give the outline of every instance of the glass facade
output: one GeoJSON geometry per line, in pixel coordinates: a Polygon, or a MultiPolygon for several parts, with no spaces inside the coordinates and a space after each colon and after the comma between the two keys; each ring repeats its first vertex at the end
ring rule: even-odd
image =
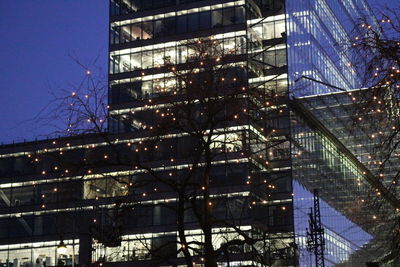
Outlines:
{"type": "Polygon", "coordinates": [[[140,11],[144,11],[148,10],[165,8],[169,7],[178,6],[184,4],[192,3],[196,2],[200,2],[201,0],[157,0],[111,0],[110,3],[110,16],[122,15],[127,14],[134,13],[140,11]]]}
{"type": "MultiPolygon", "coordinates": [[[[110,64],[110,74],[129,72],[137,70],[141,70],[164,67],[169,64],[183,64],[191,61],[196,57],[194,48],[190,44],[183,42],[181,44],[176,42],[169,42],[160,44],[135,48],[120,50],[111,53],[110,64]]],[[[225,55],[237,55],[244,54],[246,50],[245,30],[241,32],[234,32],[222,34],[215,36],[215,39],[218,40],[219,48],[227,54],[225,55]]],[[[157,71],[161,72],[162,70],[157,71]]]]}
{"type": "Polygon", "coordinates": [[[202,7],[184,11],[174,12],[141,18],[115,22],[111,25],[110,34],[110,45],[116,44],[125,43],[140,40],[145,40],[170,36],[207,30],[231,25],[242,24],[245,22],[245,11],[242,3],[240,1],[229,3],[202,7]]]}
{"type": "MultiPolygon", "coordinates": [[[[383,159],[387,156],[385,151],[376,149],[387,137],[387,129],[392,128],[392,123],[380,112],[370,114],[359,123],[355,124],[359,119],[357,112],[358,105],[353,103],[368,89],[346,92],[332,93],[310,97],[305,97],[301,99],[302,104],[335,136],[340,137],[340,141],[354,157],[352,161],[362,163],[365,169],[357,172],[354,175],[357,186],[363,186],[364,190],[358,191],[357,198],[353,198],[353,207],[346,210],[348,218],[357,218],[357,224],[367,226],[363,228],[371,234],[372,238],[370,242],[357,252],[358,258],[352,256],[350,261],[355,265],[364,258],[379,258],[385,250],[390,251],[391,242],[389,237],[391,229],[396,223],[396,210],[390,200],[390,194],[397,195],[397,189],[393,185],[393,177],[396,177],[396,170],[400,163],[398,157],[390,157],[383,169],[382,165],[383,159]],[[367,190],[371,183],[376,190],[367,190]],[[369,180],[370,184],[364,185],[364,180],[369,180]],[[373,226],[385,222],[377,228],[373,226]]],[[[342,165],[352,166],[353,170],[359,169],[345,161],[342,165]]],[[[392,263],[387,266],[395,266],[399,263],[392,263]]]]}
{"type": "Polygon", "coordinates": [[[32,263],[42,266],[71,265],[71,267],[73,260],[75,264],[79,264],[77,256],[73,257],[79,248],[79,240],[62,240],[67,246],[66,251],[61,254],[57,252],[57,248],[60,242],[61,241],[50,241],[23,243],[18,244],[2,245],[0,247],[0,258],[3,260],[0,262],[1,266],[31,266],[32,263]]]}
{"type": "Polygon", "coordinates": [[[363,170],[355,163],[354,159],[341,150],[335,140],[325,135],[322,131],[313,129],[314,125],[307,123],[305,119],[296,115],[296,122],[292,130],[292,136],[296,139],[292,144],[292,152],[294,156],[292,160],[295,227],[296,239],[299,246],[299,258],[300,266],[311,266],[315,264],[314,255],[307,250],[307,242],[309,238],[306,233],[310,229],[308,213],[313,206],[313,189],[318,189],[321,197],[320,205],[321,209],[321,219],[325,233],[325,260],[327,266],[333,266],[340,263],[350,266],[361,266],[365,263],[363,258],[349,258],[355,251],[359,250],[373,238],[363,218],[372,218],[373,212],[362,204],[369,198],[369,185],[363,170]]]}
{"type": "MultiPolygon", "coordinates": [[[[340,263],[352,266],[365,265],[364,259],[350,259],[351,255],[361,248],[371,240],[372,236],[366,232],[356,224],[348,219],[341,213],[322,200],[320,201],[321,217],[324,230],[325,248],[325,266],[335,266],[340,263]]],[[[315,263],[315,255],[307,249],[307,243],[309,239],[306,232],[310,230],[309,219],[310,207],[313,207],[313,194],[295,180],[294,190],[295,198],[294,203],[295,207],[294,210],[296,234],[296,241],[299,247],[299,266],[313,266],[315,263]]]]}
{"type": "Polygon", "coordinates": [[[358,77],[357,69],[353,63],[353,59],[351,52],[347,51],[342,47],[351,42],[351,36],[354,26],[360,18],[364,17],[373,18],[372,12],[365,1],[361,1],[345,0],[341,1],[331,0],[319,0],[317,1],[305,0],[300,1],[287,1],[286,9],[288,16],[288,43],[289,75],[291,83],[291,92],[294,97],[313,95],[337,91],[337,89],[317,83],[299,79],[304,76],[347,90],[360,88],[361,82],[358,77]]]}

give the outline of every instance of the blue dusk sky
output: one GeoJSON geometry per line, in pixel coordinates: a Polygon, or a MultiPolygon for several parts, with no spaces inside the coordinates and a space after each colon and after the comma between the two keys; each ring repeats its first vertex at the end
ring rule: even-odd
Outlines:
{"type": "MultiPolygon", "coordinates": [[[[25,139],[30,140],[42,137],[52,129],[44,127],[35,127],[31,120],[52,100],[50,90],[68,89],[72,84],[79,84],[85,74],[84,70],[70,59],[70,54],[85,64],[89,64],[98,57],[96,65],[102,67],[102,72],[106,73],[107,69],[108,31],[108,0],[0,0],[0,61],[0,143],[20,142],[25,139]]],[[[400,0],[379,0],[380,4],[396,2],[400,5],[400,0]]]]}
{"type": "Polygon", "coordinates": [[[96,66],[102,66],[105,75],[108,67],[107,59],[108,43],[108,0],[0,0],[0,61],[0,142],[9,143],[13,141],[31,140],[36,138],[41,139],[45,134],[55,130],[44,127],[36,127],[32,120],[49,102],[52,98],[50,92],[68,88],[79,83],[85,74],[84,70],[72,60],[71,56],[78,59],[84,64],[89,64],[98,58],[96,66]]]}

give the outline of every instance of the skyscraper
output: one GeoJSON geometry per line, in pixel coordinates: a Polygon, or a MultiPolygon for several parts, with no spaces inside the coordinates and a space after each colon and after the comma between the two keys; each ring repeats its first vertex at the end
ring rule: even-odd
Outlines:
{"type": "MultiPolygon", "coordinates": [[[[61,262],[68,265],[95,263],[104,265],[129,266],[179,266],[211,264],[238,266],[315,266],[315,246],[324,247],[323,259],[326,266],[363,266],[367,260],[356,255],[374,236],[352,210],[355,199],[364,201],[370,189],[368,170],[340,140],[341,136],[334,135],[300,103],[292,99],[334,92],[339,88],[350,90],[358,87],[357,69],[351,69],[352,55],[336,45],[350,40],[351,32],[359,16],[373,16],[364,0],[275,1],[271,0],[197,0],[110,0],[110,42],[108,132],[0,147],[0,173],[3,177],[0,186],[1,205],[0,260],[17,264],[45,261],[51,266],[61,262]],[[319,203],[323,242],[317,245],[314,224],[309,222],[309,213],[316,214],[314,189],[318,189],[319,203]]],[[[364,208],[359,214],[373,216],[364,208]]]]}

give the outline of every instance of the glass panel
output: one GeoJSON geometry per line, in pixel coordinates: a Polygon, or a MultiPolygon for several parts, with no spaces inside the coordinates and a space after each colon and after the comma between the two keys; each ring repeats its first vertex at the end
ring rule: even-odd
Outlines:
{"type": "Polygon", "coordinates": [[[188,32],[192,32],[200,30],[199,29],[199,14],[197,13],[193,13],[188,15],[188,32]]]}
{"type": "Polygon", "coordinates": [[[187,48],[183,46],[179,47],[178,48],[178,52],[177,63],[185,63],[187,59],[187,48]]]}
{"type": "Polygon", "coordinates": [[[212,21],[212,27],[218,27],[222,26],[222,10],[220,9],[218,10],[213,10],[212,13],[211,17],[212,21]]]}
{"type": "Polygon", "coordinates": [[[283,20],[279,20],[281,21],[276,21],[275,24],[275,38],[279,38],[283,36],[281,35],[286,32],[285,25],[285,21],[283,20]]]}
{"type": "Polygon", "coordinates": [[[200,21],[199,28],[201,30],[209,29],[211,25],[211,12],[209,11],[205,11],[207,12],[203,12],[199,13],[199,17],[200,21]]]}
{"type": "Polygon", "coordinates": [[[130,25],[126,25],[121,28],[121,43],[130,42],[132,38],[131,33],[130,25]]]}
{"type": "Polygon", "coordinates": [[[275,35],[274,22],[263,23],[263,37],[266,39],[271,39],[275,38],[275,35]]]}
{"type": "Polygon", "coordinates": [[[244,23],[245,21],[245,10],[243,6],[239,6],[241,7],[236,7],[235,12],[235,16],[236,20],[235,23],[240,24],[240,23],[244,23]]]}
{"type": "Polygon", "coordinates": [[[230,39],[225,39],[224,42],[224,52],[227,54],[235,54],[236,52],[235,38],[228,38],[230,39]]]}
{"type": "Polygon", "coordinates": [[[198,55],[197,51],[192,48],[189,47],[187,50],[188,55],[188,59],[186,60],[191,61],[197,60],[195,59],[198,58],[199,55],[198,55]]]}
{"type": "Polygon", "coordinates": [[[131,70],[141,69],[139,68],[143,67],[141,65],[141,53],[135,53],[131,54],[131,70]]]}
{"type": "Polygon", "coordinates": [[[110,85],[109,102],[112,104],[119,103],[119,91],[120,89],[118,84],[112,84],[114,85],[110,85]]]}
{"type": "Polygon", "coordinates": [[[151,9],[153,7],[152,2],[153,1],[145,0],[143,1],[142,2],[142,9],[144,10],[151,9]]]}
{"type": "Polygon", "coordinates": [[[142,90],[142,95],[144,99],[148,99],[150,96],[152,88],[152,81],[145,81],[144,83],[143,81],[142,90]]]}
{"type": "Polygon", "coordinates": [[[131,9],[128,4],[130,2],[127,0],[123,0],[121,1],[120,2],[120,14],[127,14],[131,12],[131,9]]]}
{"type": "Polygon", "coordinates": [[[131,0],[131,4],[132,8],[134,11],[138,11],[138,10],[142,9],[142,4],[141,2],[143,1],[139,0],[131,0]]]}
{"type": "Polygon", "coordinates": [[[154,37],[157,37],[162,36],[163,26],[163,20],[158,20],[154,22],[154,37]]]}
{"type": "Polygon", "coordinates": [[[267,68],[270,68],[274,66],[276,66],[276,58],[275,60],[276,53],[273,49],[272,51],[267,51],[264,56],[265,62],[267,64],[272,66],[269,67],[267,68]]]}
{"type": "Polygon", "coordinates": [[[286,53],[285,49],[279,49],[278,51],[277,49],[276,56],[276,65],[279,67],[286,65],[286,53]]]}
{"type": "Polygon", "coordinates": [[[164,49],[160,49],[158,50],[154,50],[154,59],[153,57],[154,63],[154,67],[157,67],[163,65],[164,61],[164,49]]]}
{"type": "Polygon", "coordinates": [[[229,7],[231,8],[227,8],[223,9],[223,25],[230,25],[236,23],[235,11],[234,7],[229,7]]]}
{"type": "Polygon", "coordinates": [[[176,51],[175,47],[171,48],[167,48],[165,51],[164,64],[175,64],[176,62],[176,51]]]}
{"type": "Polygon", "coordinates": [[[153,8],[159,8],[164,7],[169,5],[167,4],[171,4],[169,2],[171,1],[167,0],[153,0],[153,8]]]}
{"type": "Polygon", "coordinates": [[[128,54],[124,55],[121,55],[120,58],[120,71],[122,72],[126,72],[131,70],[130,61],[130,55],[128,54]]]}
{"type": "Polygon", "coordinates": [[[174,90],[175,90],[176,86],[176,82],[175,78],[167,78],[165,81],[165,86],[164,91],[166,92],[170,92],[174,90]]]}
{"type": "Polygon", "coordinates": [[[110,40],[111,44],[118,44],[119,42],[119,35],[120,37],[118,30],[119,32],[119,27],[118,27],[115,26],[111,28],[110,33],[110,40]]]}
{"type": "Polygon", "coordinates": [[[142,57],[143,55],[142,60],[142,67],[143,69],[153,67],[153,51],[145,51],[147,52],[143,52],[142,57]]]}
{"type": "Polygon", "coordinates": [[[28,205],[38,204],[41,203],[41,195],[37,195],[41,192],[34,192],[33,188],[31,187],[19,187],[17,188],[13,188],[12,191],[12,199],[11,204],[15,206],[28,205]]]}
{"type": "Polygon", "coordinates": [[[142,99],[142,89],[141,91],[142,85],[142,81],[136,81],[132,83],[132,89],[131,94],[132,92],[132,97],[135,99],[142,99]]]}
{"type": "Polygon", "coordinates": [[[115,73],[119,73],[119,58],[121,58],[117,55],[113,55],[115,56],[111,56],[110,61],[110,72],[111,74],[115,73]]]}
{"type": "MultiPolygon", "coordinates": [[[[145,39],[151,39],[153,36],[153,22],[151,21],[147,21],[149,22],[143,22],[142,29],[143,30],[142,34],[142,38],[145,39]]],[[[145,2],[147,2],[146,0],[145,2]]]]}
{"type": "Polygon", "coordinates": [[[119,4],[117,2],[119,1],[115,0],[112,0],[110,4],[110,13],[112,16],[117,15],[121,14],[120,13],[119,4]]]}
{"type": "Polygon", "coordinates": [[[153,88],[153,96],[154,98],[154,94],[158,94],[164,92],[164,79],[156,79],[155,81],[154,79],[153,88]]]}
{"type": "Polygon", "coordinates": [[[5,159],[0,159],[0,175],[3,176],[11,175],[12,174],[14,170],[13,171],[14,159],[12,158],[3,158],[5,159]]]}
{"type": "Polygon", "coordinates": [[[3,188],[5,189],[0,189],[0,207],[9,207],[11,204],[11,188],[3,188]]]}
{"type": "Polygon", "coordinates": [[[177,33],[183,33],[187,32],[187,15],[182,15],[184,16],[178,16],[177,19],[176,24],[177,22],[177,33]]]}
{"type": "Polygon", "coordinates": [[[142,25],[139,23],[137,24],[133,24],[131,28],[132,40],[137,40],[142,38],[142,28],[140,26],[142,25]]]}
{"type": "Polygon", "coordinates": [[[240,37],[236,37],[236,47],[237,45],[236,50],[237,52],[235,53],[239,53],[242,54],[246,53],[246,38],[242,36],[240,37]]]}
{"type": "Polygon", "coordinates": [[[168,36],[174,34],[175,34],[175,17],[171,17],[173,18],[168,18],[163,21],[163,30],[164,36],[168,36]]]}

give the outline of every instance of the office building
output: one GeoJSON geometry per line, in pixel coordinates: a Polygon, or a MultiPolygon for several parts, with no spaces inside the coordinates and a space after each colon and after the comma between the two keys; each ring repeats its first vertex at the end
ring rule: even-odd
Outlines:
{"type": "Polygon", "coordinates": [[[376,260],[375,255],[365,256],[368,245],[376,241],[376,235],[360,216],[380,216],[362,204],[357,212],[352,210],[358,201],[365,201],[371,189],[371,175],[350,142],[341,142],[344,132],[333,132],[325,118],[317,117],[305,100],[321,102],[319,95],[336,92],[335,86],[349,90],[360,87],[356,69],[350,67],[353,55],[340,49],[336,44],[349,39],[357,18],[364,15],[372,16],[365,0],[304,0],[298,1],[264,0],[110,0],[109,90],[108,132],[10,145],[0,146],[0,208],[0,261],[14,266],[46,262],[46,266],[95,264],[105,266],[188,266],[188,259],[200,267],[212,256],[222,266],[266,266],[315,266],[314,248],[309,252],[306,247],[317,246],[308,233],[310,208],[315,212],[313,189],[318,189],[324,245],[324,266],[364,266],[365,262],[376,260]],[[212,234],[213,251],[207,245],[207,231],[212,234]]]}

